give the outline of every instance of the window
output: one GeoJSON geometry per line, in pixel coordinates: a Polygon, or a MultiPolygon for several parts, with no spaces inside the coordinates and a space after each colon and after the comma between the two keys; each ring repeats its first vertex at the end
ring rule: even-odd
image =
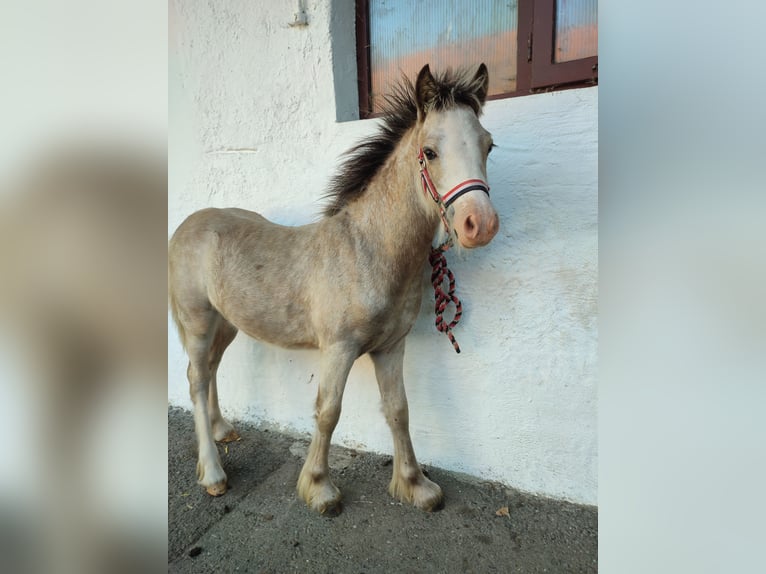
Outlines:
{"type": "Polygon", "coordinates": [[[360,117],[372,117],[381,110],[382,97],[404,74],[413,79],[424,63],[430,63],[433,69],[487,64],[490,74],[489,99],[518,96],[544,91],[597,84],[598,78],[597,51],[597,0],[356,0],[357,67],[358,71],[360,117]]]}

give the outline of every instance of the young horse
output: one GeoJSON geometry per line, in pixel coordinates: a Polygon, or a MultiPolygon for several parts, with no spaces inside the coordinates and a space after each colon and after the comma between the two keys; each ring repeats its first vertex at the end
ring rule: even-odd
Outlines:
{"type": "Polygon", "coordinates": [[[341,511],[341,494],[329,477],[328,448],[340,414],[345,382],[355,359],[368,352],[373,360],[385,415],[394,439],[394,462],[389,494],[428,511],[442,506],[442,489],[423,475],[414,453],[408,429],[408,409],[403,380],[404,339],[416,320],[421,301],[423,269],[440,222],[451,227],[451,237],[467,248],[488,244],[498,230],[498,217],[488,198],[486,162],[493,141],[478,119],[486,98],[489,74],[483,63],[474,76],[448,73],[434,78],[427,65],[419,73],[414,87],[407,80],[390,95],[379,134],[351,149],[341,172],[333,180],[329,194],[333,201],[319,222],[295,228],[274,224],[255,213],[236,208],[200,210],[187,218],[173,235],[169,248],[169,287],[172,312],[189,359],[188,374],[199,447],[198,480],[213,497],[226,492],[226,477],[214,442],[237,439],[236,431],[222,416],[218,405],[216,374],[223,352],[240,330],[257,339],[289,348],[319,348],[321,363],[316,409],[316,430],[298,481],[298,493],[316,512],[336,514],[341,511]],[[437,189],[450,192],[432,198],[437,189]]]}

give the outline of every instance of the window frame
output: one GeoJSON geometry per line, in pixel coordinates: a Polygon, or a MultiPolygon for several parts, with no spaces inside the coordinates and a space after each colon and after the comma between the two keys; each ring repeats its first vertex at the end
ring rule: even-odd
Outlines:
{"type": "Polygon", "coordinates": [[[531,40],[532,50],[531,60],[532,66],[530,89],[535,90],[546,89],[555,89],[560,86],[577,82],[592,86],[598,82],[598,56],[556,63],[554,59],[555,7],[555,0],[534,0],[534,9],[531,40]]]}
{"type": "MultiPolygon", "coordinates": [[[[518,0],[517,61],[516,91],[488,96],[488,101],[530,95],[538,93],[593,86],[598,84],[598,56],[556,63],[554,59],[555,0],[518,0]]],[[[370,56],[369,10],[369,0],[355,0],[356,17],[357,79],[359,99],[359,116],[362,120],[380,115],[371,111],[370,92],[371,75],[370,56]]]]}

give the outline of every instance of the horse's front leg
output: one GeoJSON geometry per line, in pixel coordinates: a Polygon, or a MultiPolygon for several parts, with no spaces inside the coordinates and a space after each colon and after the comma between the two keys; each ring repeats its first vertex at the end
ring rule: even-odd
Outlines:
{"type": "Polygon", "coordinates": [[[300,474],[297,487],[299,495],[311,508],[323,514],[337,515],[342,511],[341,494],[330,478],[329,473],[328,453],[332,435],[340,416],[342,398],[347,378],[354,361],[358,355],[355,349],[351,349],[345,345],[337,345],[322,349],[319,385],[316,403],[316,429],[310,445],[305,463],[300,474]]]}
{"type": "Polygon", "coordinates": [[[416,459],[409,432],[409,424],[408,405],[404,386],[403,375],[404,338],[389,350],[371,354],[381,395],[384,413],[393,435],[394,449],[393,475],[389,487],[389,492],[393,497],[427,511],[437,510],[443,506],[443,495],[440,486],[425,477],[416,459]]]}

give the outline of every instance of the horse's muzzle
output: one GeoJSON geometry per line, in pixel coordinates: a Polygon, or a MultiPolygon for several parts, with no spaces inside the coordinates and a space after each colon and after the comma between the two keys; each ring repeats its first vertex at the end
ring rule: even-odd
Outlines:
{"type": "Polygon", "coordinates": [[[484,201],[474,201],[464,205],[456,204],[456,210],[453,225],[460,243],[464,248],[473,248],[486,245],[494,238],[499,228],[499,217],[489,201],[484,197],[484,201]]]}

